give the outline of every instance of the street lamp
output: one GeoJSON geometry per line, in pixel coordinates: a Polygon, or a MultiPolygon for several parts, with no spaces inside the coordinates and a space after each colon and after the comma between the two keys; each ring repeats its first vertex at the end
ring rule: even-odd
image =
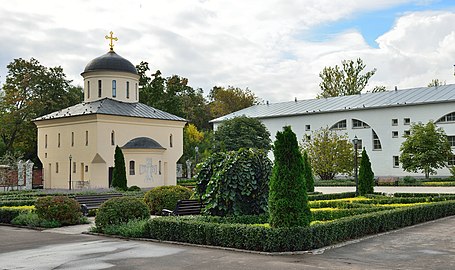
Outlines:
{"type": "Polygon", "coordinates": [[[359,141],[356,135],[352,141],[354,145],[355,154],[354,161],[355,165],[354,170],[355,181],[356,187],[355,193],[357,197],[359,195],[358,192],[358,151],[357,153],[358,143],[359,141]]]}
{"type": "Polygon", "coordinates": [[[71,190],[72,186],[72,156],[70,153],[69,158],[69,190],[71,190]]]}
{"type": "Polygon", "coordinates": [[[197,165],[198,161],[198,155],[199,147],[197,146],[195,146],[195,165],[197,165]]]}

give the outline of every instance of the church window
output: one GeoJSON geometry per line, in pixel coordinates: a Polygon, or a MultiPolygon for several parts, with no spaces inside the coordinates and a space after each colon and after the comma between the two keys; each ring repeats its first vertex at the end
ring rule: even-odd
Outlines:
{"type": "Polygon", "coordinates": [[[448,114],[447,114],[442,117],[438,120],[435,122],[438,123],[451,122],[455,122],[455,112],[453,112],[448,114]]]}
{"type": "Polygon", "coordinates": [[[138,85],[136,82],[135,87],[135,99],[138,100],[138,85]]]}
{"type": "Polygon", "coordinates": [[[356,119],[352,119],[352,128],[370,128],[370,126],[364,122],[356,119]]]}
{"type": "Polygon", "coordinates": [[[88,172],[88,165],[85,165],[85,172],[88,172]]]}
{"type": "Polygon", "coordinates": [[[47,158],[47,153],[45,153],[45,158],[47,158]]]}
{"type": "Polygon", "coordinates": [[[129,81],[127,81],[126,84],[126,98],[129,99],[130,94],[129,93],[129,89],[130,91],[129,86],[129,81]]]}
{"type": "Polygon", "coordinates": [[[161,168],[162,166],[161,165],[162,163],[160,159],[159,164],[159,175],[161,175],[161,168]]]}
{"type": "Polygon", "coordinates": [[[48,142],[48,136],[46,133],[45,138],[45,148],[47,148],[48,142]]]}
{"type": "Polygon", "coordinates": [[[89,142],[89,134],[87,130],[86,132],[85,136],[86,134],[85,139],[85,145],[88,146],[89,142]]]}
{"type": "Polygon", "coordinates": [[[76,173],[76,162],[73,162],[73,173],[76,173]]]}
{"type": "Polygon", "coordinates": [[[98,97],[101,97],[102,95],[102,81],[100,80],[98,80],[98,97]]]}
{"type": "Polygon", "coordinates": [[[114,97],[115,99],[116,95],[116,80],[112,80],[112,97],[114,97]]]}
{"type": "Polygon", "coordinates": [[[74,144],[74,132],[72,132],[71,135],[71,145],[73,148],[74,144]]]}
{"type": "Polygon", "coordinates": [[[56,167],[55,165],[56,170],[56,173],[59,173],[59,164],[60,163],[56,162],[56,167]]]}
{"type": "Polygon", "coordinates": [[[115,133],[113,130],[111,133],[111,145],[115,145],[115,133]]]}
{"type": "Polygon", "coordinates": [[[62,134],[58,133],[58,147],[60,147],[61,143],[61,135],[62,134]]]}
{"type": "Polygon", "coordinates": [[[334,124],[330,129],[333,130],[342,130],[346,129],[347,125],[347,123],[346,119],[344,120],[342,120],[334,124]]]}
{"type": "Polygon", "coordinates": [[[89,100],[90,96],[90,81],[87,81],[87,97],[89,100]]]}
{"type": "Polygon", "coordinates": [[[169,142],[170,144],[171,149],[173,146],[173,136],[174,135],[170,134],[169,142]]]}
{"type": "Polygon", "coordinates": [[[373,150],[382,150],[382,146],[380,140],[378,136],[374,130],[372,130],[373,146],[373,150]]]}
{"type": "Polygon", "coordinates": [[[129,174],[131,175],[135,175],[135,161],[131,160],[129,163],[129,174]]]}

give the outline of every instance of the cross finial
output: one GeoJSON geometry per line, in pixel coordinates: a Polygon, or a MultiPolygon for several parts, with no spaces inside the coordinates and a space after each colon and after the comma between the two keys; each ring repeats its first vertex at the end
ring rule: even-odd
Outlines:
{"type": "Polygon", "coordinates": [[[118,41],[118,38],[117,37],[113,37],[113,33],[114,32],[110,31],[110,36],[106,35],[105,38],[106,39],[110,39],[110,50],[113,51],[114,44],[113,43],[114,39],[116,41],[118,41]]]}

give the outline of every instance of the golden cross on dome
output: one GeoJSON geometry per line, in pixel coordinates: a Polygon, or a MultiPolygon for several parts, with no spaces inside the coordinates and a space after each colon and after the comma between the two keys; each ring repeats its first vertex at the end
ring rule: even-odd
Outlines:
{"type": "Polygon", "coordinates": [[[113,41],[115,41],[113,40],[118,41],[118,38],[117,37],[113,37],[113,33],[111,30],[110,35],[111,36],[106,35],[105,38],[106,39],[110,39],[110,50],[113,51],[113,45],[114,47],[113,41]]]}

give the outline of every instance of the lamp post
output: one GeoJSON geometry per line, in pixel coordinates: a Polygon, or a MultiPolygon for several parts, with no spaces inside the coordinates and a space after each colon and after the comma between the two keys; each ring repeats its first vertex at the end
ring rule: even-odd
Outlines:
{"type": "Polygon", "coordinates": [[[70,153],[69,158],[69,190],[73,189],[72,188],[72,156],[70,153]]]}
{"type": "Polygon", "coordinates": [[[356,188],[355,192],[356,196],[360,195],[358,193],[358,151],[357,153],[358,143],[359,141],[356,135],[352,141],[354,145],[355,155],[354,159],[354,163],[355,167],[354,168],[354,172],[356,188]]]}
{"type": "Polygon", "coordinates": [[[195,167],[197,165],[198,161],[198,155],[199,147],[197,146],[195,146],[195,167]]]}

